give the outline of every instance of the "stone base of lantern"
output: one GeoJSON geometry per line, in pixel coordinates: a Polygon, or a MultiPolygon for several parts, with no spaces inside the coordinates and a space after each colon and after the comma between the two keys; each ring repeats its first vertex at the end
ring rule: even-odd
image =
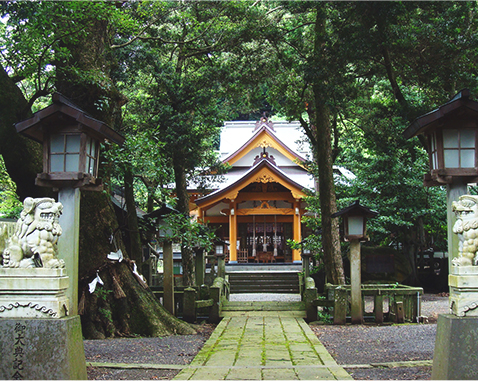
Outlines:
{"type": "Polygon", "coordinates": [[[86,364],[82,334],[80,316],[76,316],[57,319],[20,318],[0,319],[0,372],[0,379],[51,380],[55,379],[62,380],[70,380],[87,379],[86,364]]]}
{"type": "Polygon", "coordinates": [[[86,365],[80,319],[78,315],[70,317],[66,316],[68,312],[69,300],[66,293],[70,281],[65,269],[27,268],[0,268],[0,338],[0,354],[0,379],[87,379],[86,365]]]}
{"type": "Polygon", "coordinates": [[[61,318],[68,315],[69,307],[69,301],[66,293],[69,284],[69,280],[65,269],[27,268],[0,268],[0,318],[61,318]]]}
{"type": "Polygon", "coordinates": [[[438,380],[474,380],[478,379],[478,368],[476,365],[476,353],[478,353],[478,317],[459,317],[449,314],[443,314],[438,317],[436,338],[431,379],[438,380]]]}
{"type": "Polygon", "coordinates": [[[452,266],[449,277],[450,295],[449,299],[451,312],[455,315],[460,317],[467,316],[478,316],[478,266],[452,266]]]}

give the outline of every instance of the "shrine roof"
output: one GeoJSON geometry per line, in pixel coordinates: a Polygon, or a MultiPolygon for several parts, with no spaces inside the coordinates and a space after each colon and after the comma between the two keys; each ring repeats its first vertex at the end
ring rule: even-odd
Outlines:
{"type": "Polygon", "coordinates": [[[274,143],[276,149],[278,149],[291,159],[295,159],[299,161],[305,161],[304,157],[311,152],[308,145],[304,140],[304,135],[300,130],[300,124],[297,122],[278,122],[274,123],[269,121],[250,122],[249,121],[224,122],[224,128],[221,134],[220,153],[222,162],[234,162],[242,155],[252,148],[251,145],[261,134],[270,136],[274,143]]]}
{"type": "Polygon", "coordinates": [[[196,204],[200,206],[204,204],[208,204],[216,200],[223,198],[228,198],[235,193],[237,193],[247,185],[253,182],[279,182],[292,192],[297,198],[301,198],[305,196],[303,189],[307,188],[307,186],[294,181],[286,172],[276,166],[266,159],[263,159],[255,165],[250,168],[219,189],[207,195],[196,200],[196,204]]]}

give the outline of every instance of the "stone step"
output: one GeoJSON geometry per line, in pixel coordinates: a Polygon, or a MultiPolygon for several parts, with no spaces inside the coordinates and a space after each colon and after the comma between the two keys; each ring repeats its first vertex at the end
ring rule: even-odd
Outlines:
{"type": "Polygon", "coordinates": [[[231,317],[245,316],[252,317],[280,317],[282,318],[286,317],[297,318],[306,318],[306,311],[221,311],[220,317],[226,318],[231,317]]]}
{"type": "Polygon", "coordinates": [[[299,293],[299,285],[297,272],[234,272],[228,274],[231,293],[299,293]]]}
{"type": "Polygon", "coordinates": [[[223,305],[222,310],[225,311],[301,311],[305,310],[305,306],[304,302],[276,302],[264,301],[260,302],[250,301],[245,301],[243,302],[227,302],[223,305]]]}
{"type": "Polygon", "coordinates": [[[227,273],[236,272],[294,272],[296,273],[302,271],[302,264],[283,263],[263,264],[250,263],[248,264],[235,264],[226,264],[225,268],[227,273]]]}

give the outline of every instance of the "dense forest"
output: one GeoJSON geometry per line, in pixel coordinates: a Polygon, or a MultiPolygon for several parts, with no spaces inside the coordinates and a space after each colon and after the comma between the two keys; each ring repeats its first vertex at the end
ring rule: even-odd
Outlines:
{"type": "MultiPolygon", "coordinates": [[[[129,240],[117,243],[131,259],[141,262],[141,238],[135,206],[149,212],[168,202],[187,218],[189,211],[188,182],[194,179],[207,188],[205,173],[224,173],[215,150],[223,120],[256,119],[265,114],[273,120],[299,120],[313,153],[307,164],[319,183],[317,194],[310,194],[309,206],[320,217],[308,219],[312,230],[322,233],[310,242],[322,256],[329,282],[345,283],[338,222],[330,216],[357,199],[380,214],[368,224],[371,244],[399,247],[412,264],[417,252],[429,248],[446,251],[446,213],[444,188],[424,188],[423,175],[428,169],[427,148],[419,138],[405,140],[401,134],[416,117],[444,103],[464,87],[478,97],[477,2],[368,2],[258,1],[4,2],[0,3],[0,157],[0,213],[8,217],[17,214],[21,200],[28,196],[42,196],[50,190],[34,187],[35,174],[41,172],[41,147],[17,135],[12,125],[51,103],[51,94],[56,90],[127,138],[123,147],[103,146],[101,173],[106,191],[96,194],[83,192],[80,244],[80,291],[86,311],[82,320],[86,338],[136,333],[151,335],[163,334],[162,322],[169,318],[152,296],[137,287],[128,269],[106,267],[106,255],[114,248],[103,232],[118,232],[118,223],[111,208],[110,195],[120,189],[126,200],[129,240]],[[86,283],[99,269],[112,287],[120,285],[126,294],[94,296],[84,292],[86,283]],[[342,180],[334,174],[333,166],[345,167],[355,176],[342,180]],[[138,308],[126,309],[124,299],[133,297],[138,308]],[[113,311],[101,316],[100,309],[113,311]]],[[[184,240],[182,250],[185,285],[194,285],[193,246],[184,240]]],[[[186,237],[195,226],[178,223],[177,237],[186,237]]],[[[176,321],[168,332],[183,332],[176,321]]]]}

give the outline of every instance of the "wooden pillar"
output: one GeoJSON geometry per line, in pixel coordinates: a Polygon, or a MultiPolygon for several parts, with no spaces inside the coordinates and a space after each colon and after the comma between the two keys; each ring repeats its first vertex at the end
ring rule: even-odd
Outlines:
{"type": "MultiPolygon", "coordinates": [[[[301,235],[301,222],[300,209],[300,205],[299,201],[295,201],[297,202],[294,202],[293,229],[293,237],[294,241],[299,242],[302,240],[301,235]]],[[[292,254],[292,258],[293,262],[300,261],[301,261],[301,258],[299,250],[293,250],[292,254]]]]}
{"type": "Polygon", "coordinates": [[[163,305],[171,314],[175,315],[174,286],[174,277],[173,262],[173,258],[172,241],[165,241],[163,244],[163,286],[164,290],[163,299],[163,305]]]}
{"type": "Polygon", "coordinates": [[[202,208],[200,207],[198,207],[197,212],[198,210],[197,215],[197,217],[200,223],[203,223],[204,219],[204,212],[202,208]]]}
{"type": "Polygon", "coordinates": [[[237,262],[237,218],[236,216],[237,212],[236,208],[236,204],[233,199],[230,203],[229,224],[229,230],[230,248],[229,246],[230,252],[230,262],[237,262]]]}

